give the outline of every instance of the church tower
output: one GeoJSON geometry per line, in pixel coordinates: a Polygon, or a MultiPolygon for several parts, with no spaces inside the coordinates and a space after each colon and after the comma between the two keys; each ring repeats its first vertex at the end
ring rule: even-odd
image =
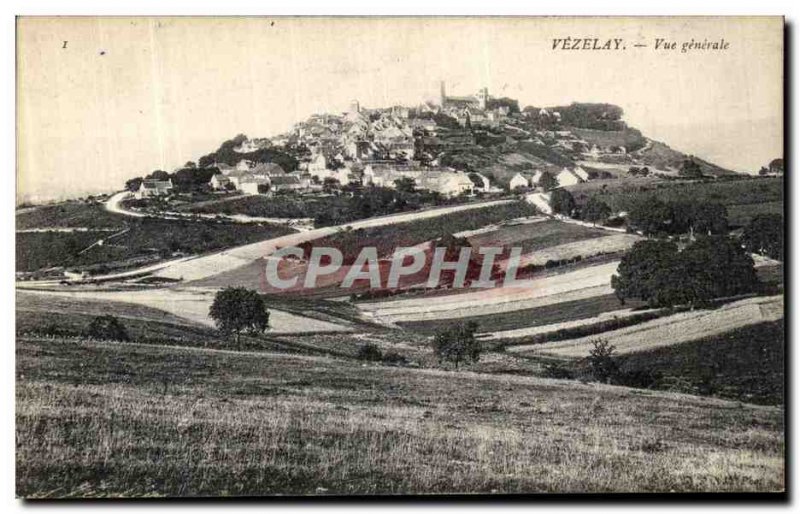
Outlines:
{"type": "Polygon", "coordinates": [[[445,81],[440,81],[440,98],[441,106],[445,108],[447,96],[446,98],[446,96],[445,81]]]}
{"type": "Polygon", "coordinates": [[[482,110],[485,110],[489,99],[488,88],[484,87],[479,91],[477,96],[479,104],[479,108],[482,110]]]}

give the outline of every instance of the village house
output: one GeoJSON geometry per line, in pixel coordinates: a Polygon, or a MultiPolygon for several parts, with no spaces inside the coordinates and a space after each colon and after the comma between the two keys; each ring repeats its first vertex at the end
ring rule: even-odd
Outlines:
{"type": "Polygon", "coordinates": [[[255,177],[264,178],[274,177],[275,176],[286,175],[286,171],[279,165],[275,163],[257,163],[250,171],[255,177]]]}
{"type": "Polygon", "coordinates": [[[474,183],[466,174],[449,171],[429,170],[425,170],[417,177],[415,181],[418,188],[436,192],[444,196],[450,197],[459,195],[472,193],[474,189],[474,183]]]}
{"type": "Polygon", "coordinates": [[[249,177],[242,181],[239,188],[244,193],[253,195],[260,194],[267,194],[271,189],[271,180],[268,178],[263,178],[249,177]]]}
{"type": "Polygon", "coordinates": [[[509,190],[513,191],[518,188],[527,188],[531,186],[529,179],[520,173],[516,173],[509,181],[509,190]]]}
{"type": "Polygon", "coordinates": [[[171,179],[166,180],[148,179],[144,179],[140,185],[139,189],[136,191],[135,196],[138,199],[168,195],[172,192],[173,186],[171,179]]]}
{"type": "Polygon", "coordinates": [[[271,190],[276,192],[287,191],[297,191],[309,188],[309,184],[304,181],[302,181],[300,177],[296,175],[285,175],[283,176],[276,176],[271,179],[271,190]]]}
{"type": "Polygon", "coordinates": [[[218,174],[214,174],[209,182],[210,187],[215,190],[224,190],[228,187],[231,182],[226,176],[221,173],[216,173],[218,174]]]}
{"type": "Polygon", "coordinates": [[[572,171],[564,167],[555,177],[558,182],[560,187],[563,187],[573,185],[580,183],[584,181],[577,175],[572,171]]]}
{"type": "Polygon", "coordinates": [[[241,183],[253,177],[252,173],[248,170],[236,169],[228,173],[227,177],[230,183],[237,189],[241,189],[241,183]]]}
{"type": "Polygon", "coordinates": [[[579,166],[577,166],[571,171],[583,181],[588,181],[589,179],[589,174],[584,169],[579,166]]]}

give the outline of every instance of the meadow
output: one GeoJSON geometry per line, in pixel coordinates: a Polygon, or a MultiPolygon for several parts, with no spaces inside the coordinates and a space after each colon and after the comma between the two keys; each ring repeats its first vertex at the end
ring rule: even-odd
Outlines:
{"type": "Polygon", "coordinates": [[[31,498],[305,494],[488,493],[572,492],[781,491],[785,488],[782,410],[775,408],[610,386],[521,377],[376,366],[332,358],[25,337],[17,341],[16,494],[31,498]]]}
{"type": "Polygon", "coordinates": [[[579,202],[587,201],[590,196],[597,196],[610,206],[613,212],[628,211],[637,203],[654,197],[666,202],[678,202],[690,199],[695,202],[718,203],[727,206],[730,225],[736,227],[746,224],[754,215],[764,213],[783,213],[784,182],[782,177],[747,177],[728,180],[694,182],[684,181],[658,181],[648,182],[623,180],[597,181],[576,185],[569,188],[579,202]]]}
{"type": "Polygon", "coordinates": [[[125,226],[130,230],[116,235],[93,232],[17,232],[16,237],[16,271],[32,271],[53,266],[73,267],[80,266],[96,266],[98,271],[114,269],[117,264],[123,265],[127,260],[143,256],[154,256],[167,257],[176,252],[187,254],[198,254],[268,239],[295,232],[284,225],[224,223],[208,220],[168,220],[149,218],[125,218],[125,226]],[[102,244],[91,245],[102,239],[102,244]]]}
{"type": "Polygon", "coordinates": [[[346,230],[315,241],[313,246],[322,247],[336,247],[343,251],[345,262],[352,262],[364,246],[376,246],[379,256],[391,255],[395,248],[414,246],[427,241],[469,230],[473,230],[507,220],[535,215],[537,212],[534,206],[522,201],[486,207],[403,223],[356,230],[346,230]]]}

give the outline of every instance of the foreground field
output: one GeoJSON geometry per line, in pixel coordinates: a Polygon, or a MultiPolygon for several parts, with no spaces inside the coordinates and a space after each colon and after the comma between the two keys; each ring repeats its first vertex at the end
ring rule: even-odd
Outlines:
{"type": "Polygon", "coordinates": [[[335,359],[49,339],[22,338],[17,342],[17,494],[26,497],[381,493],[673,491],[780,491],[784,489],[783,417],[779,409],[685,396],[530,378],[376,367],[335,359]]]}

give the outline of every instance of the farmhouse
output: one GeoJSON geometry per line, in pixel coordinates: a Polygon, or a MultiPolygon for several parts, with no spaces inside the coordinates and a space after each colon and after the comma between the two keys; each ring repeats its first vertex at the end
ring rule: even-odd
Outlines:
{"type": "Polygon", "coordinates": [[[171,193],[173,186],[171,179],[166,180],[166,181],[154,179],[144,179],[141,184],[135,195],[135,197],[139,199],[160,196],[165,196],[171,193]]]}
{"type": "Polygon", "coordinates": [[[209,183],[212,189],[217,190],[222,190],[226,189],[231,182],[226,176],[221,173],[218,173],[213,175],[209,183]]]}
{"type": "Polygon", "coordinates": [[[242,181],[239,188],[243,193],[250,194],[264,194],[271,190],[271,182],[269,178],[261,178],[251,177],[242,181]]]}
{"type": "Polygon", "coordinates": [[[271,179],[271,187],[273,191],[297,191],[305,188],[309,185],[304,183],[297,175],[285,175],[283,176],[276,176],[271,179]]]}

